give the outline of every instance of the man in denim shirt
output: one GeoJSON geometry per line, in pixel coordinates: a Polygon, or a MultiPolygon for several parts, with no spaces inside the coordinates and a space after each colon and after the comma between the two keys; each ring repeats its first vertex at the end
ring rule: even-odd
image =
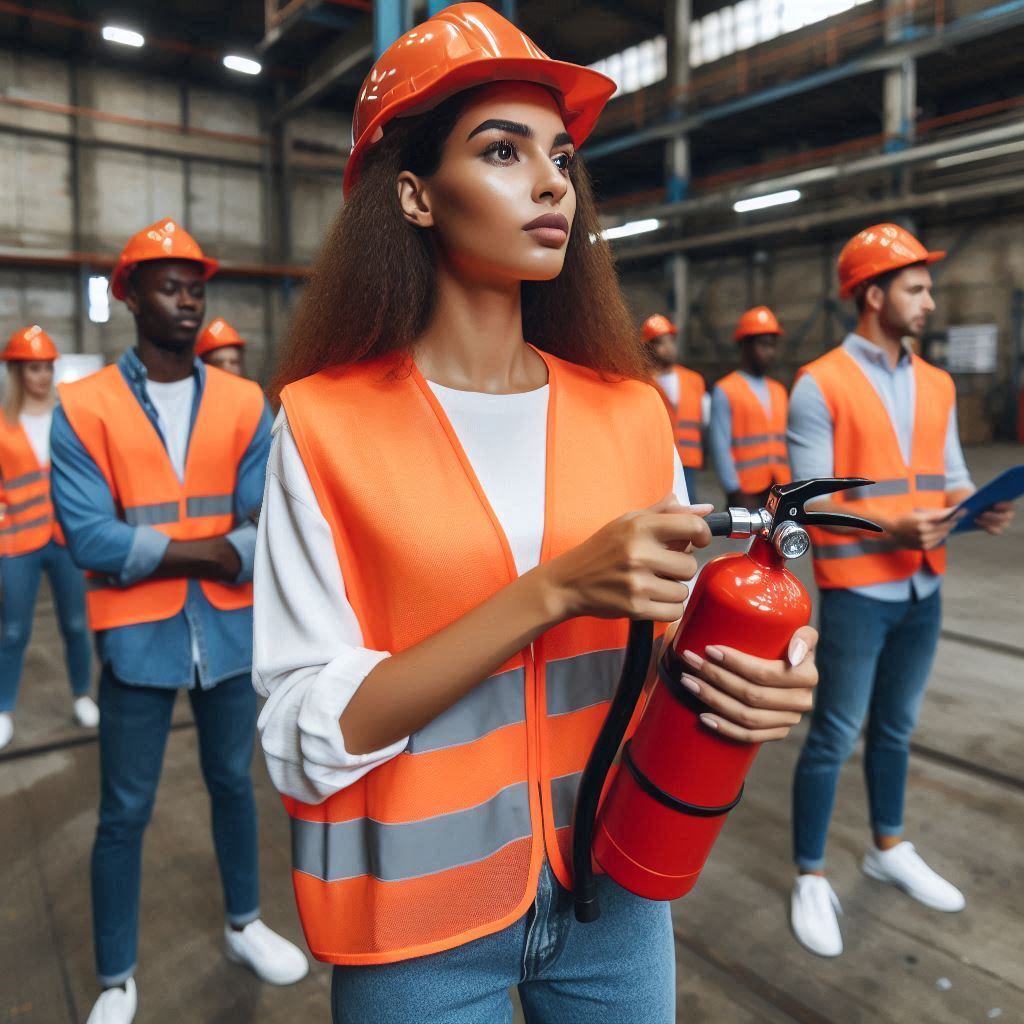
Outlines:
{"type": "Polygon", "coordinates": [[[89,1018],[90,1024],[128,1024],[138,1004],[135,985],[142,839],[153,806],[177,690],[187,689],[196,722],[202,772],[211,798],[213,835],[225,895],[227,955],[268,981],[282,985],[299,980],[308,969],[304,953],[259,921],[256,808],[249,774],[257,711],[250,679],[252,642],[251,581],[258,514],[270,441],[270,416],[257,386],[205,367],[193,354],[205,306],[205,282],[217,267],[178,225],[166,219],[142,231],[129,242],[113,274],[112,289],[136,317],[137,344],[112,367],[65,388],[51,428],[53,501],[75,562],[89,571],[89,610],[102,666],[100,685],[101,801],[91,870],[97,975],[104,989],[89,1018]],[[138,495],[148,492],[167,500],[139,502],[138,495]],[[232,493],[210,495],[210,480],[232,493]],[[205,481],[205,493],[195,493],[197,480],[205,481]]]}

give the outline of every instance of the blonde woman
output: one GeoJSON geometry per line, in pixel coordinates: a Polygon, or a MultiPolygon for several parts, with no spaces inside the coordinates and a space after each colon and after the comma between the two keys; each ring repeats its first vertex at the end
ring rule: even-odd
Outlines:
{"type": "Polygon", "coordinates": [[[0,749],[7,745],[13,736],[13,716],[41,575],[46,570],[54,597],[73,696],[73,716],[80,726],[97,727],[100,712],[88,693],[91,675],[90,639],[86,623],[84,579],[67,550],[51,504],[49,473],[49,434],[54,402],[54,362],[59,354],[51,338],[37,325],[14,332],[0,356],[8,365],[6,398],[0,424],[0,580],[3,589],[0,610],[0,749]]]}

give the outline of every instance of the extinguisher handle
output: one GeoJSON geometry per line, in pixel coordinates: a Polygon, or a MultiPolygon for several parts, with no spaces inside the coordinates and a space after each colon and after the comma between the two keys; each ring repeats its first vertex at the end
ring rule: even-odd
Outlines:
{"type": "Polygon", "coordinates": [[[715,512],[710,514],[705,517],[705,521],[708,526],[712,536],[719,537],[727,537],[733,531],[733,518],[730,512],[727,511],[723,512],[715,512]]]}
{"type": "Polygon", "coordinates": [[[618,686],[581,778],[574,811],[572,850],[576,920],[582,923],[591,923],[600,917],[600,909],[592,863],[593,837],[599,802],[608,773],[621,745],[647,678],[653,646],[653,622],[645,620],[631,621],[625,658],[618,686]]]}

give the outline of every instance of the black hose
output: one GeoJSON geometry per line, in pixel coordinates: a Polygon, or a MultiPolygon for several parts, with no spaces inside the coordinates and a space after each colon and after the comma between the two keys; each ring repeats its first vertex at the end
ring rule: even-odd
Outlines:
{"type": "Polygon", "coordinates": [[[705,520],[710,530],[712,536],[723,537],[727,537],[732,533],[733,527],[733,522],[731,514],[728,511],[712,513],[706,516],[705,520]]]}
{"type": "Polygon", "coordinates": [[[599,919],[600,910],[591,858],[593,836],[599,801],[608,773],[618,751],[644,687],[650,664],[653,645],[653,622],[644,620],[631,622],[625,658],[617,690],[584,770],[578,791],[574,813],[573,848],[573,866],[576,919],[583,924],[599,919]]]}

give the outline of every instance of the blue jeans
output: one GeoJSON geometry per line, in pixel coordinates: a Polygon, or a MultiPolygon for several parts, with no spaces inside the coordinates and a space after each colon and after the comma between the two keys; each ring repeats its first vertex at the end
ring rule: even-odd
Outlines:
{"type": "MultiPolygon", "coordinates": [[[[98,827],[92,857],[93,926],[97,973],[102,986],[118,985],[132,975],[136,962],[143,834],[151,815],[177,690],[125,684],[116,679],[105,664],[99,686],[101,792],[98,827]]],[[[213,837],[224,892],[227,918],[232,924],[243,925],[259,916],[256,807],[249,773],[255,736],[256,698],[249,675],[239,675],[205,691],[196,686],[188,691],[197,730],[202,773],[211,800],[213,837]]]]}
{"type": "Polygon", "coordinates": [[[517,985],[526,1021],[534,1024],[671,1024],[675,1019],[675,952],[669,904],[635,897],[604,876],[598,880],[602,916],[596,923],[580,924],[575,920],[571,895],[560,886],[546,863],[541,870],[536,901],[521,920],[494,934],[441,953],[385,965],[333,968],[332,997],[332,1024],[510,1024],[513,1015],[508,988],[517,985]]]}
{"type": "Polygon", "coordinates": [[[872,831],[878,835],[902,835],[903,813],[910,742],[936,650],[941,624],[941,600],[939,591],[922,600],[888,602],[866,597],[847,590],[826,590],[821,593],[820,632],[817,660],[820,676],[810,727],[796,769],[793,791],[793,826],[795,862],[802,870],[819,870],[824,866],[826,837],[842,765],[854,750],[863,722],[867,718],[864,764],[872,831]]]}
{"type": "Polygon", "coordinates": [[[52,540],[43,547],[25,555],[0,557],[0,584],[2,591],[0,616],[0,712],[14,711],[22,673],[25,652],[29,643],[40,579],[44,569],[49,579],[65,648],[65,658],[73,694],[77,697],[88,693],[91,676],[91,646],[86,617],[84,575],[74,564],[66,547],[52,540]]]}
{"type": "Polygon", "coordinates": [[[697,489],[697,480],[698,470],[692,467],[684,466],[683,469],[685,482],[690,504],[698,504],[697,489]]]}

